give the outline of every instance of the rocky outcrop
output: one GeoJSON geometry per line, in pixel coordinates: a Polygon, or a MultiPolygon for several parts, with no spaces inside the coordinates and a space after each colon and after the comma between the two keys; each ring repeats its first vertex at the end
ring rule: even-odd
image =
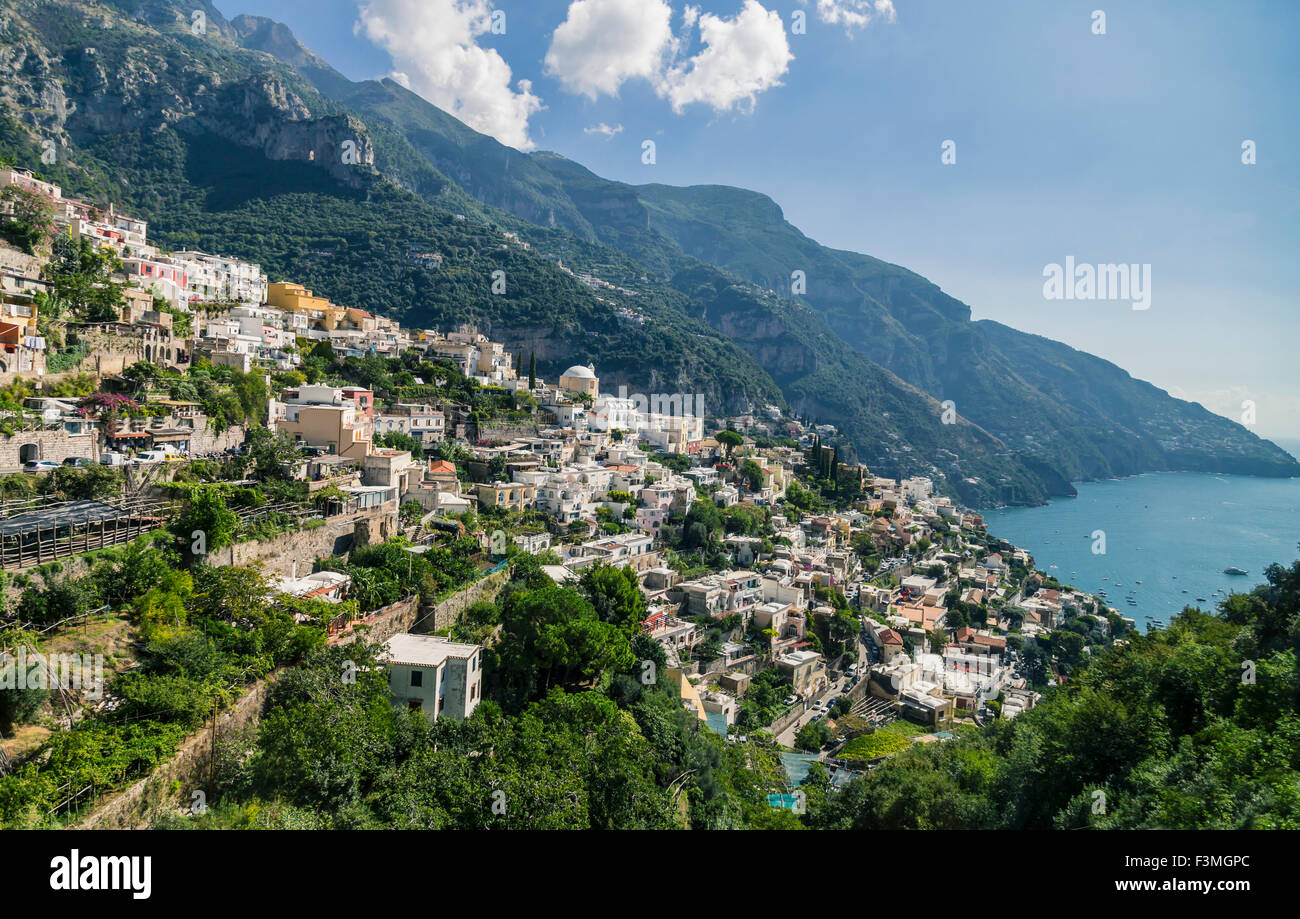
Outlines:
{"type": "Polygon", "coordinates": [[[223,86],[195,118],[194,124],[239,146],[254,148],[269,160],[310,162],[325,169],[334,177],[348,184],[359,185],[374,174],[374,148],[365,126],[359,119],[349,115],[338,115],[315,118],[303,100],[289,90],[274,75],[263,73],[242,81],[223,86]]]}
{"type": "Polygon", "coordinates": [[[53,43],[58,32],[42,30],[17,12],[0,16],[0,106],[26,128],[37,147],[52,143],[56,152],[71,145],[89,146],[107,136],[154,133],[168,126],[190,134],[207,132],[238,146],[251,148],[270,160],[310,162],[321,167],[338,180],[355,187],[374,180],[374,145],[364,123],[352,115],[315,115],[306,101],[271,70],[244,71],[215,55],[232,29],[215,10],[204,5],[185,11],[167,2],[142,3],[135,17],[114,16],[110,10],[93,11],[103,41],[62,50],[53,43]],[[168,29],[174,40],[121,40],[136,34],[140,20],[168,29]],[[195,38],[188,26],[193,11],[206,12],[204,44],[182,44],[195,38]]]}

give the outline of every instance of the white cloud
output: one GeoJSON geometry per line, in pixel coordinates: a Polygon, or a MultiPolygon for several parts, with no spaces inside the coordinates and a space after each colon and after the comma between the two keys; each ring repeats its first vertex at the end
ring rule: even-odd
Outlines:
{"type": "Polygon", "coordinates": [[[585,134],[598,134],[610,139],[623,131],[623,127],[621,123],[614,127],[602,122],[596,125],[590,126],[583,129],[585,134]]]}
{"type": "Polygon", "coordinates": [[[878,17],[888,22],[895,22],[896,14],[892,0],[816,0],[817,13],[822,22],[834,25],[843,24],[849,32],[855,28],[863,28],[878,17]]]}
{"type": "Polygon", "coordinates": [[[660,73],[673,46],[670,22],[672,11],[666,0],[575,0],[568,8],[565,20],[556,28],[545,58],[546,74],[557,77],[566,91],[595,99],[601,94],[615,96],[624,82],[636,78],[652,80],[660,73]]]}
{"type": "Polygon", "coordinates": [[[765,9],[757,0],[747,0],[739,13],[726,19],[689,4],[683,8],[678,36],[671,29],[672,10],[667,0],[572,0],[564,22],[555,30],[545,60],[547,74],[556,77],[567,91],[595,99],[601,95],[615,96],[627,80],[644,79],[679,113],[690,104],[703,103],[718,111],[753,108],[757,94],[779,85],[792,58],[780,14],[765,9]],[[683,50],[690,45],[697,28],[704,49],[683,60],[683,50]]]}
{"type": "Polygon", "coordinates": [[[523,151],[534,147],[528,133],[528,119],[544,106],[532,91],[531,81],[520,79],[512,90],[512,70],[496,50],[478,47],[477,38],[491,30],[491,6],[488,0],[359,0],[358,32],[387,51],[395,62],[392,78],[482,133],[523,151]]]}
{"type": "Polygon", "coordinates": [[[752,110],[757,94],[779,85],[793,58],[780,14],[766,9],[756,0],[748,0],[736,16],[726,19],[687,6],[685,16],[688,23],[697,18],[701,39],[705,47],[687,61],[669,68],[659,82],[659,93],[667,97],[674,111],[678,113],[692,103],[705,103],[718,112],[738,108],[752,110]]]}

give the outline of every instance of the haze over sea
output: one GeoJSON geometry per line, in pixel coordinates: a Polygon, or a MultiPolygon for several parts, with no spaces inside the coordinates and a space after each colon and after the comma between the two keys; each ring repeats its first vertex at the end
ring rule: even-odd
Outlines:
{"type": "MultiPolygon", "coordinates": [[[[1157,617],[1167,622],[1187,604],[1213,610],[1215,602],[1233,590],[1245,591],[1263,580],[1263,567],[1274,562],[1290,564],[1300,552],[1300,479],[1277,479],[1190,473],[1157,473],[1123,479],[1077,484],[1078,498],[1055,499],[1044,507],[998,509],[984,513],[989,533],[1009,540],[1032,554],[1038,567],[1064,583],[1094,593],[1105,589],[1110,606],[1141,624],[1157,617]],[[1093,531],[1105,531],[1106,554],[1093,554],[1093,531]],[[1231,565],[1249,571],[1246,577],[1226,575],[1222,571],[1231,565]]],[[[1279,445],[1296,455],[1300,443],[1278,441],[1279,445]]]]}

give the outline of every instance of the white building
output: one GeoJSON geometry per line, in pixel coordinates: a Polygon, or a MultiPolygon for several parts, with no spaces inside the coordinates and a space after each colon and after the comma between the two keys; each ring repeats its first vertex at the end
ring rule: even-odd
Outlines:
{"type": "Polygon", "coordinates": [[[183,250],[172,254],[171,261],[185,270],[187,277],[186,294],[190,301],[213,301],[238,302],[248,305],[259,305],[267,302],[268,280],[259,265],[232,258],[190,250],[183,250]]]}
{"type": "Polygon", "coordinates": [[[379,659],[385,662],[389,676],[390,697],[398,704],[423,711],[431,720],[442,716],[464,721],[470,717],[481,699],[481,645],[458,643],[441,637],[403,633],[392,637],[386,643],[379,659]]]}

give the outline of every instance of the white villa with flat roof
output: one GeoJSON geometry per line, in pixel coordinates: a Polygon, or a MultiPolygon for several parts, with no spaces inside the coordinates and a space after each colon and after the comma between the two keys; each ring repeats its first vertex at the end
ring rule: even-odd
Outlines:
{"type": "Polygon", "coordinates": [[[481,699],[482,666],[481,659],[482,645],[458,643],[442,637],[404,633],[389,638],[379,658],[386,664],[389,675],[390,697],[397,703],[421,710],[432,720],[442,717],[464,720],[470,717],[481,699]]]}

